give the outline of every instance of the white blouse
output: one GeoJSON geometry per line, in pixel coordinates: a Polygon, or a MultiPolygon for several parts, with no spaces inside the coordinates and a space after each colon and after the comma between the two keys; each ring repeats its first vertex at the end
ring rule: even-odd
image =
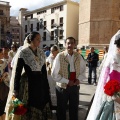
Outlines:
{"type": "MultiPolygon", "coordinates": [[[[60,66],[60,58],[59,60],[60,55],[58,54],[55,59],[53,65],[51,75],[52,73],[53,80],[57,82],[64,83],[68,84],[69,80],[63,77],[59,74],[60,66]]],[[[81,55],[79,55],[80,61],[80,74],[77,79],[80,81],[81,81],[86,78],[85,75],[86,68],[86,64],[81,55]]],[[[70,72],[75,72],[74,61],[74,53],[71,57],[71,55],[67,54],[67,57],[70,64],[70,72]]]]}

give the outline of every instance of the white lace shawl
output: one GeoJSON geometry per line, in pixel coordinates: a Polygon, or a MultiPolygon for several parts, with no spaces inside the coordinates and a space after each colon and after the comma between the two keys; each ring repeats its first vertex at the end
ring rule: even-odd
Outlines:
{"type": "Polygon", "coordinates": [[[41,69],[43,65],[44,63],[45,65],[45,56],[43,51],[38,48],[37,47],[37,51],[38,61],[36,61],[36,58],[34,54],[30,48],[29,47],[25,49],[20,52],[19,58],[22,58],[24,60],[25,64],[29,66],[30,67],[32,71],[41,71],[41,69]]]}
{"type": "MultiPolygon", "coordinates": [[[[23,46],[20,47],[20,50],[19,48],[16,54],[13,59],[12,64],[12,74],[10,82],[10,88],[7,100],[6,107],[5,108],[6,116],[5,120],[9,120],[8,115],[9,117],[9,109],[11,101],[12,95],[13,97],[14,85],[14,81],[16,70],[17,63],[18,59],[20,56],[21,51],[24,51],[24,49],[28,49],[28,48],[30,45],[26,42],[25,42],[23,46]]],[[[45,62],[45,58],[44,55],[45,56],[44,53],[45,52],[41,52],[43,51],[38,48],[38,56],[40,57],[44,56],[43,57],[44,64],[45,62]]],[[[42,66],[43,62],[39,65],[41,65],[41,67],[39,67],[39,69],[40,71],[42,66]]],[[[24,40],[26,41],[28,40],[24,40]]]]}

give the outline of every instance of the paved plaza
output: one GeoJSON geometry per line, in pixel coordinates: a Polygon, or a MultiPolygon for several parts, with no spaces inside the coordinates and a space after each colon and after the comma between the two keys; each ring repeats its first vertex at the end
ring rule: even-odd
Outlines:
{"type": "MultiPolygon", "coordinates": [[[[79,108],[79,120],[85,120],[86,112],[87,114],[88,107],[93,96],[96,89],[96,86],[92,85],[89,85],[87,81],[87,79],[83,80],[85,81],[82,81],[80,88],[80,93],[79,108]]],[[[54,114],[53,119],[54,120],[56,120],[56,115],[54,112],[53,116],[54,114]]],[[[86,78],[88,74],[88,69],[86,69],[86,78]]],[[[67,120],[69,120],[68,113],[67,111],[67,120]]]]}

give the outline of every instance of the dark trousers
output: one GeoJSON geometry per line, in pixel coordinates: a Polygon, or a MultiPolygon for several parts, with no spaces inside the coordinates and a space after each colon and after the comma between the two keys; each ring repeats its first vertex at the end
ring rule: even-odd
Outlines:
{"type": "Polygon", "coordinates": [[[93,71],[93,75],[94,83],[96,83],[96,77],[97,79],[96,70],[97,67],[95,67],[89,66],[89,72],[88,79],[88,83],[90,83],[91,85],[92,79],[92,73],[93,71]]]}
{"type": "Polygon", "coordinates": [[[78,86],[67,87],[67,89],[59,88],[61,87],[56,86],[57,103],[57,120],[66,120],[66,114],[67,104],[69,100],[69,120],[78,120],[78,113],[79,97],[79,91],[80,87],[78,86]]]}

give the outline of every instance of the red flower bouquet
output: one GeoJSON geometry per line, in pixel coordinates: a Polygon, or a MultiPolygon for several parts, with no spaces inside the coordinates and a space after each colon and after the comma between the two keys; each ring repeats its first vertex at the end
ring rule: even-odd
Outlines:
{"type": "Polygon", "coordinates": [[[27,112],[27,108],[23,102],[22,102],[18,99],[13,96],[12,99],[13,108],[11,112],[11,114],[19,115],[23,115],[27,112]]]}
{"type": "Polygon", "coordinates": [[[107,94],[109,96],[113,96],[114,95],[116,97],[120,97],[120,82],[117,80],[109,80],[104,87],[104,91],[106,95],[107,94]]]}

